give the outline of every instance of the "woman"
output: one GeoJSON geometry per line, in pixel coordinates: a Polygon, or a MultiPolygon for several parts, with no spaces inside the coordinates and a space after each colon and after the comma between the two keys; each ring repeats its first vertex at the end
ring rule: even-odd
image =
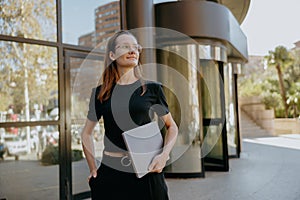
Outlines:
{"type": "Polygon", "coordinates": [[[87,119],[82,134],[82,142],[84,151],[90,171],[88,179],[91,189],[92,199],[107,199],[112,200],[116,199],[145,200],[163,200],[168,199],[168,195],[167,188],[162,171],[165,166],[171,150],[177,138],[178,129],[170,113],[160,84],[144,80],[141,76],[139,59],[142,48],[137,42],[137,40],[130,32],[124,31],[118,31],[108,42],[106,51],[105,64],[106,67],[102,75],[102,84],[93,90],[90,101],[87,119]],[[124,158],[127,158],[126,147],[122,137],[122,133],[127,130],[146,124],[153,120],[155,112],[164,123],[167,130],[165,135],[163,151],[155,157],[149,167],[149,173],[141,178],[137,178],[133,171],[130,160],[124,158]],[[103,156],[100,167],[97,169],[93,152],[94,147],[91,137],[93,129],[101,117],[103,117],[105,131],[103,156]]]}

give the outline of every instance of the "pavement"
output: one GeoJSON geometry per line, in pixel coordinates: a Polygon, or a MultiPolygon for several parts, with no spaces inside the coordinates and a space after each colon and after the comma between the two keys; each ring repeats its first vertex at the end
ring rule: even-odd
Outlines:
{"type": "Polygon", "coordinates": [[[300,153],[299,149],[300,145],[300,139],[293,138],[288,142],[286,137],[278,137],[260,138],[257,143],[255,139],[251,140],[243,140],[241,157],[236,159],[230,159],[229,163],[230,167],[229,172],[205,172],[205,179],[168,179],[168,184],[170,192],[170,199],[173,200],[257,200],[300,200],[300,153]],[[293,148],[288,143],[294,145],[293,148]]]}
{"type": "MultiPolygon", "coordinates": [[[[169,190],[170,200],[300,200],[300,134],[294,134],[275,137],[247,139],[243,139],[241,157],[232,159],[229,162],[230,168],[229,172],[205,172],[205,178],[177,179],[167,179],[167,183],[169,190]]],[[[9,160],[0,161],[0,200],[4,199],[11,200],[39,199],[52,200],[59,199],[59,175],[58,166],[42,166],[38,161],[30,160],[22,160],[21,157],[19,161],[9,160]]],[[[72,167],[73,173],[73,193],[80,193],[90,189],[85,181],[88,170],[85,160],[77,162],[74,162],[72,167]]]]}

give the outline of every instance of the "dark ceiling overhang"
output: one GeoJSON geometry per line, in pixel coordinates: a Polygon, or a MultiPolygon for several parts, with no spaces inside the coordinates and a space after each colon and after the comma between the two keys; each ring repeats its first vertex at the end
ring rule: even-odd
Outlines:
{"type": "Polygon", "coordinates": [[[242,23],[246,16],[248,12],[250,4],[250,0],[218,0],[218,4],[219,3],[227,7],[232,13],[235,17],[239,23],[240,24],[242,23]]]}
{"type": "Polygon", "coordinates": [[[176,2],[171,2],[156,4],[155,7],[156,27],[160,27],[175,30],[195,39],[206,39],[220,41],[227,47],[227,53],[228,57],[239,59],[246,62],[248,60],[247,39],[235,17],[227,7],[214,2],[202,1],[178,1],[176,2]]]}

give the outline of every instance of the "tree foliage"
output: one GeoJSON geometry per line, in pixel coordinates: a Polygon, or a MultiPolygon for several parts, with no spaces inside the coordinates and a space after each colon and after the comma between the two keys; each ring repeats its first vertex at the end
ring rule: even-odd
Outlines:
{"type": "MultiPolygon", "coordinates": [[[[56,48],[30,44],[6,41],[0,41],[0,83],[1,81],[0,90],[1,100],[0,111],[6,110],[9,105],[14,105],[14,112],[18,113],[29,112],[33,104],[45,105],[49,104],[49,99],[54,98],[53,93],[57,95],[57,53],[56,48]]],[[[1,34],[9,35],[27,38],[47,40],[55,40],[55,23],[55,6],[54,1],[43,0],[33,1],[16,1],[0,0],[0,20],[1,34]],[[48,31],[50,26],[52,31],[48,31]]]]}
{"type": "Polygon", "coordinates": [[[55,41],[56,39],[56,11],[55,0],[24,0],[22,1],[0,0],[0,33],[4,35],[8,35],[35,39],[55,41]]]}
{"type": "MultiPolygon", "coordinates": [[[[296,48],[291,50],[287,50],[284,46],[277,46],[274,51],[270,51],[269,55],[265,56],[262,62],[266,61],[266,66],[264,71],[257,73],[253,70],[247,77],[241,77],[239,80],[239,94],[242,96],[247,96],[258,95],[263,97],[266,107],[274,109],[276,117],[295,117],[299,116],[300,106],[300,50],[296,48]]],[[[259,70],[259,65],[255,67],[259,70]]]]}
{"type": "Polygon", "coordinates": [[[266,56],[268,66],[272,66],[276,68],[277,72],[280,91],[281,96],[282,100],[282,104],[284,105],[285,117],[288,117],[288,113],[287,96],[286,92],[287,88],[287,86],[284,81],[284,76],[282,71],[289,65],[290,65],[293,59],[292,58],[289,51],[283,46],[277,46],[274,51],[269,51],[269,55],[266,56]]]}

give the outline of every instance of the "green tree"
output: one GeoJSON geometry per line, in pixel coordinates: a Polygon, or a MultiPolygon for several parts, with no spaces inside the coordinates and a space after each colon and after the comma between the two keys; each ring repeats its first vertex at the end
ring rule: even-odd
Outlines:
{"type": "MultiPolygon", "coordinates": [[[[30,104],[39,103],[47,103],[50,95],[50,91],[57,90],[57,54],[55,48],[16,42],[8,42],[2,41],[0,44],[0,72],[1,74],[0,78],[3,83],[0,88],[1,100],[3,95],[7,105],[14,103],[16,113],[24,113],[25,121],[30,121],[30,104]]],[[[0,34],[40,40],[55,41],[56,25],[55,17],[56,10],[55,0],[39,0],[33,1],[26,0],[20,1],[0,0],[0,34]]],[[[28,126],[26,132],[28,144],[28,151],[30,151],[30,131],[28,126]]]]}
{"type": "Polygon", "coordinates": [[[282,98],[282,102],[284,106],[285,116],[287,119],[288,115],[288,108],[286,92],[286,87],[285,87],[283,75],[282,70],[288,66],[289,65],[290,65],[293,59],[292,58],[289,51],[283,46],[277,46],[274,51],[269,51],[269,55],[267,56],[266,57],[268,66],[273,66],[275,67],[277,72],[280,90],[281,98],[282,98]]]}
{"type": "MultiPolygon", "coordinates": [[[[49,91],[57,90],[57,67],[56,60],[57,54],[55,48],[14,42],[7,42],[1,41],[0,48],[1,53],[0,58],[0,79],[2,83],[0,90],[1,96],[6,102],[1,102],[1,110],[6,109],[7,105],[14,103],[16,113],[25,112],[26,120],[30,120],[30,103],[40,103],[47,104],[49,97],[49,91]]],[[[47,40],[55,40],[56,36],[52,30],[55,29],[55,2],[47,0],[27,1],[16,1],[0,0],[0,32],[1,34],[27,38],[47,40]]]]}

